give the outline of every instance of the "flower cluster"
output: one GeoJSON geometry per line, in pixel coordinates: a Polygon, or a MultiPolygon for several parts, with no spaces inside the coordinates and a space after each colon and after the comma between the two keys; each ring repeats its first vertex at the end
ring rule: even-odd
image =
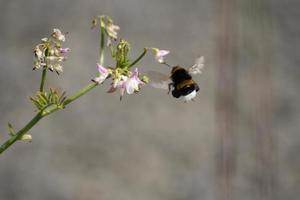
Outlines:
{"type": "Polygon", "coordinates": [[[93,24],[92,28],[96,26],[99,20],[100,22],[101,31],[107,36],[107,45],[110,49],[111,55],[115,62],[115,68],[105,67],[101,64],[97,63],[98,76],[91,81],[93,81],[98,84],[102,84],[106,79],[111,78],[112,80],[110,88],[107,92],[112,93],[118,90],[120,91],[120,100],[121,100],[126,90],[127,94],[131,94],[139,92],[140,88],[148,82],[147,78],[145,76],[141,78],[139,76],[138,68],[135,68],[132,72],[130,68],[134,65],[143,57],[147,50],[144,50],[140,58],[131,63],[129,57],[128,59],[128,54],[130,50],[130,44],[126,40],[120,39],[117,44],[113,44],[112,40],[116,42],[119,29],[120,29],[118,25],[113,24],[112,19],[108,16],[102,15],[100,16],[96,16],[93,20],[93,24]]]}
{"type": "Polygon", "coordinates": [[[119,32],[120,28],[119,26],[114,24],[112,19],[108,16],[102,15],[94,17],[94,18],[92,22],[92,28],[97,27],[95,26],[99,23],[97,22],[100,21],[100,25],[103,29],[108,37],[108,44],[110,44],[111,40],[117,40],[118,30],[119,32]]]}
{"type": "Polygon", "coordinates": [[[44,68],[48,68],[50,71],[54,71],[59,74],[59,73],[63,71],[62,62],[65,61],[65,54],[71,49],[67,48],[62,48],[60,43],[65,41],[65,35],[58,29],[53,29],[53,33],[51,34],[49,38],[43,38],[39,44],[35,46],[34,53],[35,58],[34,65],[34,69],[44,68]]]}
{"type": "Polygon", "coordinates": [[[120,93],[120,100],[121,100],[126,90],[127,94],[131,94],[139,92],[141,86],[145,85],[148,81],[146,75],[141,78],[140,78],[138,70],[138,68],[135,68],[133,72],[127,69],[118,68],[112,69],[114,68],[107,68],[99,64],[97,64],[97,68],[100,75],[97,77],[93,79],[93,81],[99,84],[103,83],[105,80],[111,77],[112,79],[111,88],[106,92],[110,93],[114,92],[119,89],[120,93]]]}

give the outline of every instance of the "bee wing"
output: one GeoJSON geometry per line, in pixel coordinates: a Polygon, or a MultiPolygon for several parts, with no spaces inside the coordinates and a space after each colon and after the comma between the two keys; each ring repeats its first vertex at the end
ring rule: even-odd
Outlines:
{"type": "Polygon", "coordinates": [[[202,57],[198,57],[195,61],[195,64],[189,68],[188,69],[189,74],[194,75],[203,73],[202,72],[201,70],[203,69],[205,60],[203,56],[200,56],[202,57]]]}
{"type": "Polygon", "coordinates": [[[149,71],[148,70],[147,75],[149,78],[149,84],[150,86],[155,88],[168,90],[169,83],[171,83],[170,77],[168,75],[160,73],[160,72],[153,71],[149,71]]]}

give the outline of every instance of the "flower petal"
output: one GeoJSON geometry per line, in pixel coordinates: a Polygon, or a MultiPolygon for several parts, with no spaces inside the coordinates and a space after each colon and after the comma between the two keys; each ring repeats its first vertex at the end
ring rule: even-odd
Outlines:
{"type": "Polygon", "coordinates": [[[162,56],[162,57],[167,55],[171,52],[168,50],[160,50],[157,52],[157,56],[162,56]]]}
{"type": "Polygon", "coordinates": [[[168,55],[170,52],[169,50],[162,50],[155,48],[152,49],[155,51],[155,57],[156,61],[160,63],[164,63],[165,62],[164,60],[164,56],[168,55]]]}
{"type": "Polygon", "coordinates": [[[99,84],[103,83],[106,78],[105,76],[101,76],[100,74],[100,76],[93,79],[93,81],[99,84]]]}
{"type": "Polygon", "coordinates": [[[129,94],[133,94],[134,92],[139,90],[138,85],[138,81],[133,77],[134,78],[130,78],[126,83],[126,92],[129,94]]]}
{"type": "Polygon", "coordinates": [[[97,63],[97,67],[98,71],[102,74],[104,74],[108,73],[108,69],[101,65],[97,63]]]}
{"type": "Polygon", "coordinates": [[[65,35],[63,35],[59,29],[55,28],[54,30],[53,28],[53,35],[52,33],[53,38],[63,42],[65,41],[65,35]]]}
{"type": "Polygon", "coordinates": [[[108,89],[107,93],[112,93],[116,91],[118,89],[115,87],[111,86],[109,90],[108,89]]]}
{"type": "Polygon", "coordinates": [[[61,51],[59,52],[63,54],[69,52],[70,50],[70,48],[60,48],[59,50],[61,51]]]}
{"type": "Polygon", "coordinates": [[[164,58],[162,57],[156,57],[157,62],[162,63],[164,62],[164,58]]]}

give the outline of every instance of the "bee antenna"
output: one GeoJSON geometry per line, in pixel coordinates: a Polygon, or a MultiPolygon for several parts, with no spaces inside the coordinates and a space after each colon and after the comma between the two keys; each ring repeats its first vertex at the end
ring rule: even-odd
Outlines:
{"type": "Polygon", "coordinates": [[[160,63],[166,65],[167,67],[172,68],[172,66],[165,62],[162,62],[164,63],[160,63]]]}

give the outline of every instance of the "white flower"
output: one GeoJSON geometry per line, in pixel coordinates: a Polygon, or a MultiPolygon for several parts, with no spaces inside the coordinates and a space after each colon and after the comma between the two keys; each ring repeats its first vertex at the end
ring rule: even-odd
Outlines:
{"type": "Polygon", "coordinates": [[[97,63],[97,68],[100,74],[99,76],[92,80],[95,82],[99,84],[103,83],[106,79],[111,73],[111,71],[103,66],[97,63]]]}
{"type": "Polygon", "coordinates": [[[55,39],[59,41],[64,42],[65,40],[65,35],[61,33],[61,31],[59,29],[55,28],[54,27],[53,32],[51,36],[55,39]]]}
{"type": "Polygon", "coordinates": [[[44,53],[41,49],[40,46],[36,46],[34,50],[35,57],[39,60],[42,59],[43,55],[44,57],[44,53]]]}
{"type": "MultiPolygon", "coordinates": [[[[108,16],[100,16],[100,20],[101,28],[102,26],[105,30],[109,38],[108,39],[108,40],[112,39],[117,40],[118,30],[119,32],[120,28],[119,26],[114,24],[112,19],[108,16]]],[[[96,25],[96,21],[92,21],[94,22],[93,25],[96,25]]]]}
{"type": "Polygon", "coordinates": [[[45,66],[46,64],[45,63],[38,60],[37,59],[34,63],[34,68],[32,69],[38,69],[45,66]]]}
{"type": "Polygon", "coordinates": [[[125,92],[126,86],[126,82],[128,79],[128,77],[123,75],[121,75],[118,79],[114,79],[111,85],[111,88],[106,92],[111,93],[112,93],[116,91],[118,88],[120,91],[120,100],[121,100],[125,92]]]}
{"type": "Polygon", "coordinates": [[[70,51],[70,48],[59,48],[60,53],[64,54],[70,51]]]}
{"type": "Polygon", "coordinates": [[[119,89],[120,91],[120,99],[121,101],[123,94],[124,96],[125,90],[128,94],[132,94],[139,91],[141,85],[145,85],[145,83],[138,77],[139,73],[138,74],[138,69],[136,68],[133,73],[128,72],[131,74],[130,77],[123,75],[119,75],[119,73],[115,71],[113,77],[113,81],[111,85],[111,88],[106,92],[110,93],[114,92],[119,89]]]}
{"type": "Polygon", "coordinates": [[[59,74],[61,72],[63,72],[62,63],[65,59],[65,58],[61,56],[62,57],[54,56],[48,56],[45,58],[45,62],[46,66],[50,69],[48,70],[55,71],[59,74]]]}
{"type": "Polygon", "coordinates": [[[106,26],[106,30],[109,37],[115,40],[117,40],[117,36],[118,32],[120,29],[120,27],[111,23],[110,23],[106,26]]]}
{"type": "Polygon", "coordinates": [[[139,90],[140,85],[144,85],[145,83],[143,81],[142,82],[138,76],[138,68],[135,68],[135,70],[130,78],[126,81],[125,85],[126,89],[126,92],[129,94],[133,94],[134,92],[138,92],[139,90]]]}
{"type": "Polygon", "coordinates": [[[41,41],[45,43],[46,42],[48,42],[48,38],[42,38],[41,41]]]}
{"type": "Polygon", "coordinates": [[[45,54],[44,56],[44,51],[42,47],[42,45],[37,45],[34,50],[35,61],[34,62],[34,68],[32,69],[38,69],[46,65],[44,62],[45,54]]]}
{"type": "Polygon", "coordinates": [[[71,49],[67,48],[62,48],[60,43],[64,41],[65,41],[65,35],[63,35],[59,29],[53,29],[53,32],[49,38],[43,38],[41,43],[36,46],[34,50],[35,61],[34,62],[34,69],[38,69],[42,67],[44,68],[45,67],[52,71],[56,71],[58,74],[63,71],[62,62],[65,61],[65,54],[71,49]]]}
{"type": "Polygon", "coordinates": [[[155,48],[151,48],[154,50],[155,54],[155,58],[157,62],[161,63],[165,63],[164,58],[164,57],[170,53],[170,51],[168,50],[162,50],[155,48]]]}

